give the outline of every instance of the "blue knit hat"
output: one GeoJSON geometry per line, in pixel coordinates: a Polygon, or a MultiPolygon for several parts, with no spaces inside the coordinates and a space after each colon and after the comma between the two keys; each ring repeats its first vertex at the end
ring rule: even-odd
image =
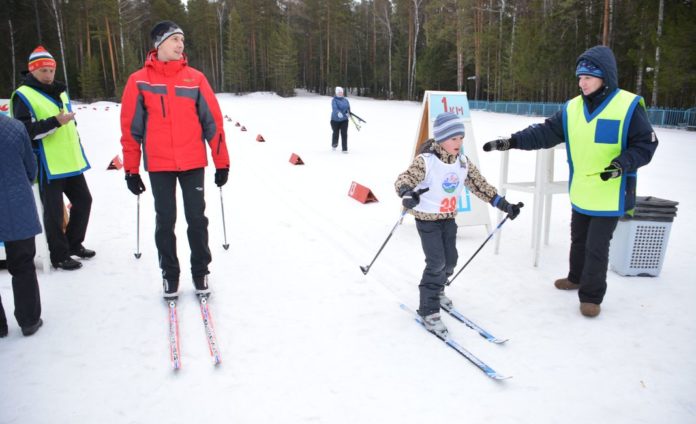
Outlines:
{"type": "Polygon", "coordinates": [[[446,112],[438,115],[433,124],[433,132],[434,138],[437,143],[442,143],[455,136],[465,136],[465,129],[463,121],[459,117],[458,115],[450,112],[446,112]]]}
{"type": "Polygon", "coordinates": [[[599,78],[604,79],[604,75],[601,69],[594,64],[594,63],[587,59],[582,59],[577,63],[576,73],[576,77],[583,75],[587,75],[599,78]]]}

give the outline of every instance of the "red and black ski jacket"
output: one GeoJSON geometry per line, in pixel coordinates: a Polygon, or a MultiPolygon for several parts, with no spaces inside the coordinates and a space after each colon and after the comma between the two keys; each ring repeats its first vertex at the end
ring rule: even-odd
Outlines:
{"type": "Polygon", "coordinates": [[[144,67],[130,75],[122,96],[121,124],[124,171],[134,174],[139,173],[140,159],[142,152],[144,169],[149,172],[166,171],[184,171],[207,166],[206,139],[210,147],[215,169],[229,168],[229,157],[225,139],[222,115],[218,102],[206,78],[200,71],[188,66],[186,57],[178,61],[162,62],[157,59],[156,50],[149,52],[144,67]]]}

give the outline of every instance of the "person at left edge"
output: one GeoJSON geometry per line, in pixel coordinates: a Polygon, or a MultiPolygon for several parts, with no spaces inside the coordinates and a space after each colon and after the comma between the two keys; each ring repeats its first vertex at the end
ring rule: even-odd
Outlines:
{"type": "Polygon", "coordinates": [[[81,143],[65,84],[55,80],[56,61],[43,46],[39,46],[29,55],[28,70],[22,83],[12,95],[10,106],[12,116],[23,123],[32,141],[32,145],[38,157],[40,193],[44,208],[44,224],[52,266],[71,271],[79,268],[83,265],[70,257],[91,258],[96,252],[83,246],[91,211],[92,197],[83,173],[90,168],[81,143]],[[69,219],[64,233],[63,231],[64,214],[63,193],[72,203],[69,219]]]}
{"type": "Polygon", "coordinates": [[[208,142],[215,167],[215,183],[219,188],[227,182],[229,171],[229,160],[221,111],[215,95],[206,78],[201,72],[189,66],[184,51],[184,32],[175,22],[163,21],[155,25],[150,34],[154,49],[149,52],[143,68],[130,75],[122,96],[121,124],[123,160],[128,188],[137,195],[146,190],[139,173],[141,154],[144,168],[148,171],[155,204],[156,218],[155,238],[162,275],[165,300],[176,299],[178,295],[180,268],[176,250],[175,226],[176,222],[176,183],[181,186],[185,215],[188,226],[187,234],[191,253],[190,261],[192,278],[197,294],[209,296],[208,266],[212,259],[208,243],[208,220],[205,214],[204,183],[204,168],[208,165],[205,139],[208,142]]]}
{"type": "MultiPolygon", "coordinates": [[[[12,277],[12,289],[14,297],[14,315],[25,337],[34,334],[42,325],[39,287],[34,263],[35,251],[35,235],[42,232],[31,187],[37,173],[36,161],[27,132],[20,122],[0,114],[0,189],[0,240],[4,241],[7,260],[7,267],[12,277]]],[[[8,336],[8,327],[5,312],[0,299],[0,338],[8,336]]]]}

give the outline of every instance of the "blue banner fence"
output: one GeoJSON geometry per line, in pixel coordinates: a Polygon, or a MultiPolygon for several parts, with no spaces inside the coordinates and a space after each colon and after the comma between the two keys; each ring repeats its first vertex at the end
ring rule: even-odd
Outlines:
{"type": "MultiPolygon", "coordinates": [[[[483,101],[469,100],[469,106],[471,110],[485,110],[490,112],[516,114],[530,116],[549,116],[558,111],[563,107],[564,103],[511,102],[503,102],[483,101]]],[[[696,108],[692,108],[684,110],[674,109],[649,108],[647,111],[650,122],[654,125],[667,127],[684,128],[692,130],[696,130],[696,108]]]]}

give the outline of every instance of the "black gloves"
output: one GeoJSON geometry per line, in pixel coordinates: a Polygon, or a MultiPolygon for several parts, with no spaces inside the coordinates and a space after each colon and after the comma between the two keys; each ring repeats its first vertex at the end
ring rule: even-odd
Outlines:
{"type": "Polygon", "coordinates": [[[214,179],[216,186],[221,187],[227,183],[229,172],[229,168],[221,168],[216,170],[214,179]]]}
{"type": "Polygon", "coordinates": [[[521,208],[525,205],[521,202],[515,204],[511,204],[504,198],[506,197],[501,197],[497,203],[496,207],[503,212],[507,213],[508,217],[513,220],[519,215],[521,208]]]}
{"type": "Polygon", "coordinates": [[[138,195],[147,190],[146,189],[139,174],[134,174],[126,173],[125,178],[128,188],[133,194],[138,195]]]}
{"type": "Polygon", "coordinates": [[[483,146],[483,151],[488,152],[494,150],[504,151],[509,149],[515,147],[515,144],[511,138],[499,138],[499,139],[485,143],[483,146]]]}
{"type": "Polygon", "coordinates": [[[408,187],[404,186],[399,190],[399,194],[402,199],[402,206],[407,209],[413,209],[419,204],[420,200],[420,195],[430,190],[427,187],[419,190],[414,190],[408,187]]]}
{"type": "Polygon", "coordinates": [[[619,162],[613,160],[610,165],[610,166],[606,167],[604,172],[601,173],[600,176],[603,181],[606,181],[612,178],[619,178],[622,174],[622,168],[619,162]]]}

